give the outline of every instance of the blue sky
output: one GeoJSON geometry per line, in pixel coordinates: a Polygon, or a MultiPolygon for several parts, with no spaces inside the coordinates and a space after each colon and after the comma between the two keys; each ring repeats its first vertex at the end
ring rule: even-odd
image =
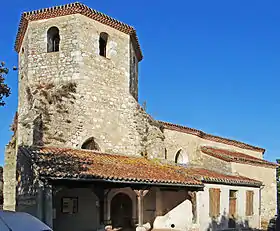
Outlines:
{"type": "MultiPolygon", "coordinates": [[[[148,112],[157,119],[168,121],[200,129],[206,132],[238,140],[262,147],[266,149],[265,159],[273,161],[280,156],[280,122],[280,22],[280,1],[245,0],[195,0],[151,1],[145,0],[134,2],[130,0],[115,1],[103,0],[84,0],[82,2],[93,8],[134,26],[137,30],[144,56],[140,66],[139,94],[140,102],[147,101],[148,112]]],[[[14,0],[1,2],[1,13],[0,60],[4,60],[10,68],[17,63],[17,55],[13,48],[21,12],[68,3],[70,1],[58,0],[54,1],[48,0],[14,0]]],[[[9,130],[17,105],[17,72],[10,72],[7,81],[12,89],[12,95],[7,100],[7,105],[0,108],[0,165],[4,163],[4,149],[10,138],[11,134],[9,130]]]]}

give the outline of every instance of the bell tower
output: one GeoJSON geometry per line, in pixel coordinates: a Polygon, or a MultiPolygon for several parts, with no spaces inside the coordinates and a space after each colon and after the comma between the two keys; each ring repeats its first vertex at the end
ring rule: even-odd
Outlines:
{"type": "Polygon", "coordinates": [[[75,3],[26,13],[22,15],[15,48],[19,56],[19,98],[18,113],[19,117],[18,136],[18,144],[33,145],[48,145],[72,147],[81,147],[84,141],[93,136],[101,151],[116,152],[122,152],[135,154],[138,146],[130,142],[136,135],[134,120],[135,109],[138,104],[138,63],[143,59],[137,36],[134,28],[92,9],[80,3],[75,3]]]}
{"type": "MultiPolygon", "coordinates": [[[[27,181],[33,178],[19,180],[17,176],[24,175],[18,167],[28,163],[18,151],[19,146],[24,145],[49,146],[61,148],[73,148],[97,150],[104,153],[145,156],[155,157],[159,158],[164,155],[164,136],[159,124],[138,105],[138,64],[143,58],[135,29],[130,26],[79,3],[74,3],[25,13],[22,15],[16,41],[15,48],[18,53],[19,65],[18,116],[15,122],[16,132],[6,149],[5,156],[4,193],[5,209],[15,210],[17,205],[17,199],[31,189],[22,187],[17,182],[27,181]]],[[[32,182],[24,185],[32,185],[32,182]]]]}

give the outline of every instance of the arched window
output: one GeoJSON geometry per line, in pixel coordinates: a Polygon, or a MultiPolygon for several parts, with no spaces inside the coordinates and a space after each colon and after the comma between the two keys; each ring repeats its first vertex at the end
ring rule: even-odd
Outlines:
{"type": "Polygon", "coordinates": [[[108,34],[104,32],[102,32],[101,34],[100,32],[99,45],[99,55],[105,57],[106,57],[106,50],[108,38],[108,34]]]}
{"type": "Polygon", "coordinates": [[[187,154],[181,149],[176,153],[175,159],[175,163],[183,165],[189,164],[187,163],[189,162],[187,154]]]}
{"type": "Polygon", "coordinates": [[[47,52],[55,52],[59,51],[59,46],[60,40],[59,29],[56,27],[51,27],[47,32],[47,52]]]}
{"type": "Polygon", "coordinates": [[[84,144],[80,147],[83,149],[91,150],[95,150],[99,151],[100,150],[99,146],[96,142],[94,138],[93,137],[88,139],[83,143],[84,144]]]}

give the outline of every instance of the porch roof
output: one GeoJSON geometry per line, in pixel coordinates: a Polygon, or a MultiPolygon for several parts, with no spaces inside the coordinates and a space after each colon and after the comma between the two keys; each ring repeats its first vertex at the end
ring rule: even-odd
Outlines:
{"type": "Polygon", "coordinates": [[[34,166],[38,171],[41,177],[61,179],[79,179],[88,180],[92,179],[123,183],[140,183],[158,185],[183,186],[196,187],[203,187],[203,183],[190,175],[190,176],[179,170],[184,168],[182,167],[162,163],[156,160],[149,160],[142,157],[126,156],[114,154],[108,154],[89,150],[49,147],[24,147],[22,146],[18,148],[20,152],[31,157],[34,166]]]}
{"type": "Polygon", "coordinates": [[[201,181],[204,183],[228,184],[230,185],[251,186],[259,187],[263,184],[261,183],[263,182],[249,178],[239,175],[230,175],[219,173],[215,171],[210,170],[198,167],[194,168],[195,167],[191,168],[186,168],[185,170],[186,174],[192,174],[196,179],[201,181]]]}
{"type": "Polygon", "coordinates": [[[199,167],[188,167],[181,165],[174,165],[162,162],[156,159],[152,160],[137,156],[128,156],[103,153],[95,151],[78,149],[49,147],[26,147],[20,146],[19,151],[31,158],[35,167],[38,171],[40,176],[53,179],[91,180],[99,180],[117,183],[125,183],[155,185],[183,186],[196,187],[203,187],[203,183],[212,183],[238,185],[255,186],[261,186],[262,182],[241,176],[229,175],[220,173],[199,167]]]}

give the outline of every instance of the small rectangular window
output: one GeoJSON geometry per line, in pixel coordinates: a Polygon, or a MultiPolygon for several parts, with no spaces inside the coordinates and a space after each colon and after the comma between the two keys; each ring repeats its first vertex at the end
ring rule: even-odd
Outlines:
{"type": "Polygon", "coordinates": [[[254,199],[253,201],[254,192],[252,191],[246,191],[246,216],[252,216],[253,214],[253,207],[254,199]]]}
{"type": "Polygon", "coordinates": [[[78,198],[76,197],[63,197],[62,200],[61,209],[62,213],[73,214],[78,212],[78,198]]]}
{"type": "Polygon", "coordinates": [[[216,188],[210,188],[209,191],[209,214],[211,218],[215,218],[219,216],[220,214],[220,189],[216,188]]]}

